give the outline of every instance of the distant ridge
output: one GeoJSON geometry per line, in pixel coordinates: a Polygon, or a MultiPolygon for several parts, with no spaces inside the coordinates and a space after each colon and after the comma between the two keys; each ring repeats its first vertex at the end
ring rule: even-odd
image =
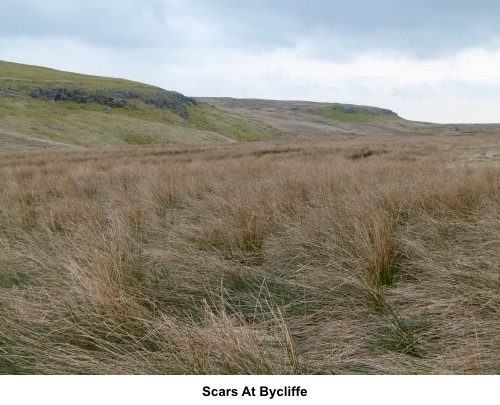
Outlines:
{"type": "Polygon", "coordinates": [[[500,134],[500,124],[438,124],[406,120],[400,117],[394,111],[385,108],[348,104],[304,101],[251,99],[242,99],[223,97],[212,98],[208,97],[196,99],[239,117],[271,125],[281,132],[295,134],[300,137],[308,138],[315,137],[349,137],[382,135],[395,136],[430,135],[428,136],[449,135],[500,134]]]}
{"type": "Polygon", "coordinates": [[[220,143],[276,139],[290,139],[320,137],[340,138],[344,137],[382,135],[400,136],[417,135],[500,133],[500,125],[443,125],[406,121],[389,109],[348,104],[225,98],[195,98],[154,86],[129,80],[86,75],[55,70],[48,68],[0,61],[0,149],[51,147],[90,147],[110,145],[127,145],[181,143],[220,143]]]}

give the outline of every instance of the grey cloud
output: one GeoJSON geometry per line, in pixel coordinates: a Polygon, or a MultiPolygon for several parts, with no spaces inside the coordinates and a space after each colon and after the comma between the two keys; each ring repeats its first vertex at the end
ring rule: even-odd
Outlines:
{"type": "Polygon", "coordinates": [[[0,38],[29,37],[39,39],[44,37],[77,39],[95,46],[140,51],[148,49],[174,57],[187,51],[203,52],[212,49],[240,50],[253,53],[306,44],[306,56],[341,61],[358,53],[369,51],[389,50],[420,58],[432,58],[450,55],[464,49],[476,47],[488,48],[500,46],[500,25],[497,20],[500,13],[500,2],[496,0],[419,0],[380,0],[376,1],[346,0],[259,0],[245,1],[223,0],[113,0],[102,1],[18,0],[1,4],[0,38]]]}
{"type": "Polygon", "coordinates": [[[345,0],[317,0],[301,1],[297,0],[277,1],[256,0],[249,2],[235,2],[231,0],[218,0],[204,3],[204,14],[226,27],[226,41],[234,44],[249,45],[263,49],[279,46],[288,46],[305,38],[309,38],[316,43],[316,52],[322,56],[335,58],[348,56],[356,52],[384,49],[396,50],[421,58],[430,58],[454,53],[460,50],[472,47],[496,44],[500,37],[500,25],[497,20],[500,13],[500,2],[483,0],[464,1],[436,0],[381,0],[375,1],[345,0]]]}
{"type": "Polygon", "coordinates": [[[0,27],[0,35],[4,37],[30,37],[39,38],[48,37],[71,38],[103,46],[133,47],[153,45],[168,42],[169,35],[168,26],[164,21],[164,1],[154,1],[127,0],[119,1],[55,1],[17,0],[1,7],[2,23],[0,27]]]}
{"type": "Polygon", "coordinates": [[[259,0],[245,1],[223,0],[115,0],[101,1],[17,0],[1,6],[0,37],[67,37],[102,46],[133,48],[148,47],[169,50],[190,47],[194,48],[219,47],[244,49],[250,52],[260,52],[279,47],[292,47],[305,40],[311,43],[311,52],[320,57],[335,60],[349,57],[356,52],[385,49],[400,51],[423,59],[454,53],[462,49],[497,44],[500,39],[500,26],[498,22],[500,3],[496,0],[474,0],[470,1],[450,0],[380,0],[376,1],[346,0],[259,0]],[[190,25],[194,23],[202,28],[199,33],[190,25]],[[185,22],[186,26],[179,26],[175,21],[185,22]]]}

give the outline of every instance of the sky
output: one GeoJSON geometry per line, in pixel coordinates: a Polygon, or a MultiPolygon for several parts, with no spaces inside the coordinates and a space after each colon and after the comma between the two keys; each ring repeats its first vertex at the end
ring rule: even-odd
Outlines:
{"type": "Polygon", "coordinates": [[[500,1],[494,0],[246,0],[0,0],[0,60],[48,67],[61,70],[140,81],[195,97],[207,96],[333,102],[369,105],[391,109],[405,119],[444,123],[500,123],[500,1]]]}

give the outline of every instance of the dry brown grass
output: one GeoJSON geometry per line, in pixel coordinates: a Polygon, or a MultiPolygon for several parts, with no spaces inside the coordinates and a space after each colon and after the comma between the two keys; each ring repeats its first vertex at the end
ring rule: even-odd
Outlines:
{"type": "Polygon", "coordinates": [[[275,142],[229,145],[111,148],[93,150],[21,151],[0,154],[0,373],[49,373],[176,374],[397,373],[496,374],[500,373],[500,167],[497,153],[500,146],[496,137],[443,137],[435,138],[375,138],[358,140],[275,142]]]}

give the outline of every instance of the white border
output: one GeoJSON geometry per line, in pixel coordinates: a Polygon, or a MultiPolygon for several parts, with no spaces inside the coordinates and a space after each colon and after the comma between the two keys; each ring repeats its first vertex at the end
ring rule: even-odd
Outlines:
{"type": "Polygon", "coordinates": [[[2,403],[66,405],[81,404],[89,405],[106,404],[132,405],[143,404],[277,404],[367,404],[371,405],[446,404],[461,405],[495,403],[498,399],[499,376],[0,376],[2,403]],[[299,386],[307,390],[307,397],[256,397],[240,396],[245,386],[255,387],[258,394],[260,385],[275,389],[280,389],[286,386],[299,386]],[[205,386],[215,389],[236,389],[239,396],[217,397],[207,397],[202,394],[205,386]]]}

